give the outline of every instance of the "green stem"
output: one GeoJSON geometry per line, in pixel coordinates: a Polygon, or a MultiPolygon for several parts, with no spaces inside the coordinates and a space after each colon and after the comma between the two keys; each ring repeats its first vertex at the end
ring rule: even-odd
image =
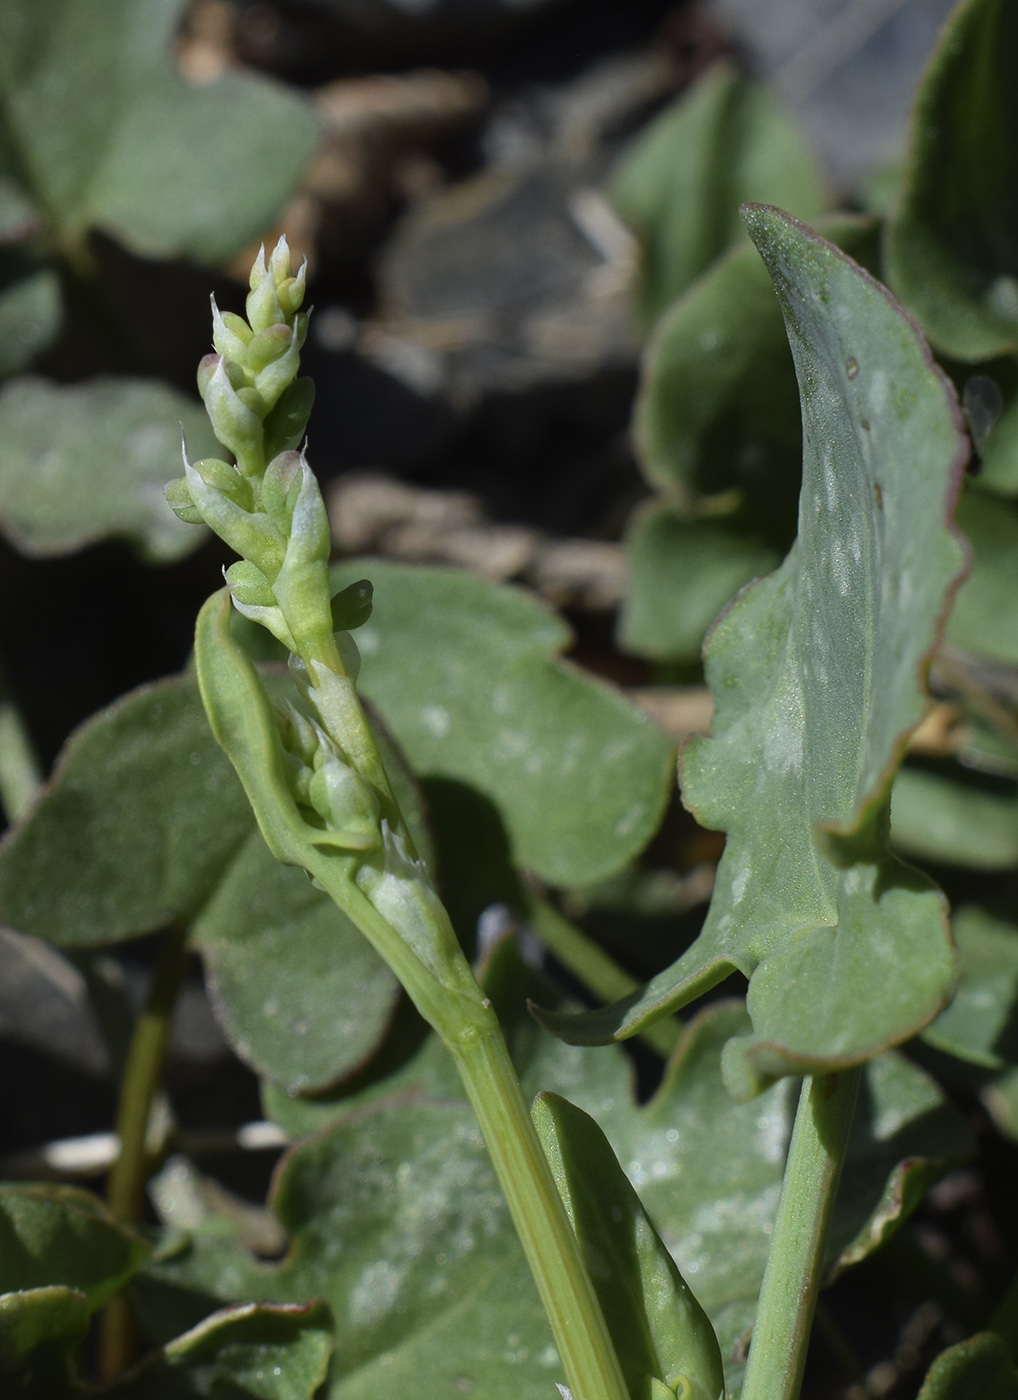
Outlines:
{"type": "Polygon", "coordinates": [[[0,802],[9,820],[13,822],[20,818],[31,804],[42,782],[41,770],[22,717],[10,693],[6,676],[0,668],[0,802]]]}
{"type": "Polygon", "coordinates": [[[547,1314],[573,1400],[629,1400],[627,1387],[600,1307],[559,1194],[535,1130],[496,1018],[492,1012],[490,1028],[461,1044],[449,1044],[480,1127],[547,1314]]]}
{"type": "Polygon", "coordinates": [[[856,1069],[839,1074],[812,1076],[803,1081],[757,1313],[741,1400],[796,1400],[799,1393],[824,1261],[824,1247],[845,1153],[862,1070],[856,1069]]]}
{"type": "MultiPolygon", "coordinates": [[[[550,902],[528,888],[524,893],[526,917],[543,942],[565,968],[583,982],[597,998],[606,1003],[619,1000],[640,988],[641,984],[627,973],[603,950],[567,919],[550,902]]],[[[673,1016],[653,1023],[639,1032],[639,1038],[665,1059],[670,1057],[680,1037],[681,1025],[673,1016]]]]}
{"type": "MultiPolygon", "coordinates": [[[[144,1205],[144,1192],[150,1168],[146,1142],[152,1106],[161,1083],[170,1023],[186,960],[187,929],[175,928],[168,933],[157,959],[148,1001],[134,1028],[121,1084],[116,1129],[120,1144],[119,1155],[109,1175],[106,1201],[114,1218],[124,1223],[133,1223],[141,1218],[144,1205]]],[[[111,1299],[100,1319],[99,1353],[101,1378],[108,1381],[120,1374],[133,1359],[134,1341],[133,1321],[126,1298],[121,1294],[111,1299]]]]}

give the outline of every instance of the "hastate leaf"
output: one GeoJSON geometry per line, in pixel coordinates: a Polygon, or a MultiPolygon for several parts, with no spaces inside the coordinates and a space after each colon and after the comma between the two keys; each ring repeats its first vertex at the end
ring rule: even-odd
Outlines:
{"type": "MultiPolygon", "coordinates": [[[[86,723],[71,739],[46,790],[28,816],[0,845],[0,915],[10,926],[65,947],[93,947],[131,938],[175,922],[192,923],[192,937],[204,956],[217,1012],[232,1043],[254,1068],[292,1090],[322,1088],[349,1073],[371,1052],[389,1022],[397,992],[395,980],[350,921],[300,870],[279,866],[258,836],[250,806],[230,762],[212,737],[193,678],[178,677],[140,688],[86,723]]],[[[408,785],[388,745],[385,758],[402,793],[408,785]]],[[[290,684],[283,670],[266,676],[276,694],[290,684]]]]}
{"type": "Polygon", "coordinates": [[[269,226],[296,183],[314,147],[315,125],[309,103],[259,76],[229,72],[203,86],[188,86],[174,69],[170,52],[185,0],[107,0],[99,10],[87,0],[8,0],[0,10],[0,171],[40,207],[53,233],[66,243],[81,239],[90,228],[104,230],[141,255],[217,262],[237,252],[269,226]]]}
{"type": "Polygon", "coordinates": [[[497,586],[462,572],[360,560],[333,571],[338,587],[368,574],[374,585],[374,611],[355,636],[364,661],[358,687],[376,704],[419,779],[447,778],[467,785],[495,804],[504,822],[515,862],[553,884],[585,884],[617,871],[646,845],[660,822],[673,778],[672,749],[662,733],[615,689],[563,663],[558,656],[571,639],[565,624],[519,589],[497,586]]]}
{"type": "Polygon", "coordinates": [[[776,1074],[855,1064],[920,1030],[945,1003],[955,967],[942,898],[930,883],[886,854],[889,787],[909,733],[922,716],[922,674],[964,564],[963,544],[948,522],[965,456],[955,403],[913,325],[880,286],[838,250],[778,210],[750,208],[746,220],[779,292],[804,403],[804,460],[797,543],[778,572],[745,590],[714,627],[706,649],[707,676],[715,698],[714,738],[689,742],[682,765],[683,798],[705,826],[729,833],[709,916],[700,937],[679,960],[626,1002],[576,1018],[545,1018],[560,1033],[592,1043],[625,1036],[695,997],[736,969],[749,977],[753,1036],[731,1047],[726,1062],[732,1091],[749,1095],[776,1074]]]}
{"type": "Polygon", "coordinates": [[[68,554],[107,537],[127,539],[152,561],[168,562],[192,552],[203,540],[206,532],[180,522],[167,507],[163,493],[166,483],[179,473],[182,429],[193,457],[218,451],[208,420],[201,407],[168,386],[152,381],[129,378],[99,378],[74,386],[57,385],[29,375],[10,382],[0,394],[0,531],[20,552],[34,558],[68,554]]]}
{"type": "Polygon", "coordinates": [[[1009,0],[966,0],[950,19],[916,100],[911,145],[902,198],[889,225],[886,248],[888,277],[896,292],[921,321],[933,345],[959,360],[983,360],[1018,349],[1018,148],[1013,137],[1018,125],[1018,96],[1013,79],[1018,53],[1018,12],[1009,0]]]}

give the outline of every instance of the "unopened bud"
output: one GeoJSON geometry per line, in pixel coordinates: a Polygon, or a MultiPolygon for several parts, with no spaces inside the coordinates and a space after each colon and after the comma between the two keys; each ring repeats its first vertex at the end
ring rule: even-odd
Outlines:
{"type": "Polygon", "coordinates": [[[185,473],[190,496],[205,522],[239,555],[253,563],[270,579],[274,578],[285,556],[287,542],[267,515],[245,510],[216,486],[208,482],[185,460],[185,473]]]}
{"type": "Polygon", "coordinates": [[[253,286],[246,300],[247,319],[255,333],[262,331],[273,325],[285,322],[287,318],[281,305],[273,277],[270,272],[264,276],[258,284],[253,286]]]}
{"type": "Polygon", "coordinates": [[[286,351],[255,375],[255,388],[260,396],[266,413],[274,407],[285,389],[294,379],[299,368],[300,358],[300,349],[296,327],[289,336],[289,345],[286,351]]]}
{"type": "Polygon", "coordinates": [[[221,362],[221,355],[209,353],[200,361],[197,372],[197,383],[200,396],[204,402],[209,384],[221,362]]]}
{"type": "Polygon", "coordinates": [[[246,347],[251,338],[251,334],[245,323],[238,317],[229,315],[229,320],[220,314],[213,295],[211,301],[213,321],[213,342],[217,353],[221,356],[244,363],[246,359],[246,347]],[[236,321],[248,331],[246,340],[235,327],[236,321]]]}
{"type": "Polygon", "coordinates": [[[225,577],[234,601],[250,607],[275,607],[275,599],[270,582],[256,566],[248,561],[242,560],[236,562],[225,571],[225,577]]]}
{"type": "Polygon", "coordinates": [[[165,496],[168,504],[179,519],[190,524],[203,524],[203,517],[194,505],[186,480],[182,478],[169,481],[165,488],[165,496]]]}
{"type": "Polygon", "coordinates": [[[381,844],[380,809],[378,798],[373,788],[337,755],[322,747],[319,751],[325,755],[310,782],[309,793],[313,807],[337,836],[343,846],[367,849],[381,844]]]}
{"type": "Polygon", "coordinates": [[[302,467],[302,453],[291,450],[276,455],[269,463],[262,480],[262,503],[267,512],[288,524],[300,490],[300,478],[302,467]]]}
{"type": "Polygon", "coordinates": [[[287,323],[280,323],[269,327],[254,336],[246,349],[245,366],[256,375],[272,362],[277,360],[289,350],[293,341],[293,330],[287,323]]]}
{"type": "Polygon", "coordinates": [[[229,380],[223,361],[219,360],[206,386],[204,396],[207,411],[218,440],[236,456],[242,471],[248,476],[261,469],[263,463],[262,452],[263,433],[261,420],[257,413],[243,401],[229,380]]]}
{"type": "Polygon", "coordinates": [[[305,259],[295,275],[277,286],[277,293],[284,311],[288,315],[293,315],[302,304],[305,296],[307,263],[305,259]]]}
{"type": "Polygon", "coordinates": [[[219,459],[203,459],[193,464],[193,469],[206,483],[222,493],[229,499],[246,511],[251,511],[254,505],[252,489],[247,480],[241,476],[237,468],[219,459]]]}

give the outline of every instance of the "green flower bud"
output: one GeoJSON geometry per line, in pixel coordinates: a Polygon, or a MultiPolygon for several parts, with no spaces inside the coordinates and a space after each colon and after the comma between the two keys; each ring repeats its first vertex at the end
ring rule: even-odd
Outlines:
{"type": "Polygon", "coordinates": [[[204,524],[202,516],[193,503],[187,483],[183,477],[169,481],[165,488],[165,495],[167,502],[179,519],[190,524],[204,524]]]}
{"type": "Polygon", "coordinates": [[[302,453],[291,450],[276,455],[269,463],[262,480],[261,497],[265,510],[288,528],[301,486],[302,478],[302,453]]]}
{"type": "Polygon", "coordinates": [[[292,328],[286,322],[270,326],[253,337],[246,351],[245,366],[255,375],[287,352],[291,347],[294,337],[292,328]]]}
{"type": "Polygon", "coordinates": [[[236,562],[226,569],[224,575],[235,603],[252,607],[275,607],[275,599],[270,582],[256,566],[248,561],[242,560],[236,562]]]}
{"type": "Polygon", "coordinates": [[[345,848],[366,849],[381,845],[380,809],[377,795],[372,787],[334,752],[324,736],[319,752],[322,758],[310,782],[309,791],[312,805],[326,823],[329,830],[342,838],[340,842],[345,848]]]}
{"type": "Polygon", "coordinates": [[[204,402],[207,389],[214,374],[221,364],[221,356],[217,354],[208,354],[200,361],[197,372],[197,384],[200,396],[204,402]]]}
{"type": "Polygon", "coordinates": [[[247,365],[247,346],[251,339],[251,332],[240,317],[230,316],[230,322],[219,313],[214,294],[211,298],[211,305],[213,320],[213,342],[216,352],[222,357],[238,361],[243,365],[247,365]],[[241,335],[236,327],[236,321],[247,331],[246,339],[241,335]]]}
{"type": "Polygon", "coordinates": [[[301,306],[305,293],[307,263],[305,259],[296,274],[277,285],[277,293],[284,311],[289,316],[293,315],[301,306]]]}
{"type": "Polygon", "coordinates": [[[286,540],[270,518],[263,513],[253,513],[240,506],[215,485],[207,482],[197,470],[188,463],[185,456],[185,472],[188,489],[194,505],[206,523],[237,553],[254,564],[271,580],[279,570],[286,553],[286,540]]]}
{"type": "Polygon", "coordinates": [[[288,320],[281,305],[274,280],[271,273],[266,273],[256,285],[252,271],[252,289],[246,300],[246,312],[248,321],[256,334],[274,325],[288,320]]]}
{"type": "Polygon", "coordinates": [[[215,488],[244,510],[250,512],[254,507],[253,493],[249,482],[241,476],[237,468],[219,459],[203,459],[193,464],[193,469],[205,483],[215,488]]]}
{"type": "Polygon", "coordinates": [[[257,374],[255,380],[255,387],[264,405],[264,412],[268,412],[277,402],[285,389],[294,379],[299,368],[300,358],[300,349],[296,326],[290,335],[289,347],[286,351],[257,374]]]}
{"type": "Polygon", "coordinates": [[[253,475],[263,468],[263,431],[260,417],[240,396],[231,383],[223,360],[219,361],[206,385],[204,396],[207,411],[218,440],[234,454],[244,475],[253,475]]]}
{"type": "Polygon", "coordinates": [[[291,280],[293,276],[291,258],[287,240],[285,235],[281,235],[270,257],[269,268],[276,288],[291,280]]]}
{"type": "Polygon", "coordinates": [[[331,644],[333,631],[329,596],[328,565],[331,543],[328,520],[317,479],[301,456],[299,476],[295,477],[287,492],[287,507],[295,485],[299,485],[290,517],[289,533],[284,560],[273,580],[275,597],[292,632],[310,648],[331,644]]]}

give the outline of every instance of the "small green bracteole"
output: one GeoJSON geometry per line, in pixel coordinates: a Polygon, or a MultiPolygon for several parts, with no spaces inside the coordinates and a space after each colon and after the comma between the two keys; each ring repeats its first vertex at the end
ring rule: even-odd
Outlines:
{"type": "Polygon", "coordinates": [[[616,1350],[544,1152],[537,1137],[493,1009],[475,979],[399,809],[355,685],[360,659],[350,632],[370,614],[370,585],[362,581],[330,597],[328,519],[318,484],[300,447],[314,395],[308,381],[296,378],[308,315],[301,312],[306,269],[293,273],[285,239],[266,262],[263,251],[253,267],[246,319],[213,309],[215,351],[199,367],[198,385],[218,439],[237,460],[184,461],[184,477],[167,487],[168,502],[182,520],[207,523],[242,559],[226,571],[227,588],[210,598],[197,620],[196,659],[200,689],[213,731],[236,768],[268,845],[280,861],[303,867],[368,937],[453,1055],[485,1140],[547,1312],[571,1393],[578,1400],[631,1400],[616,1350]],[[295,696],[281,711],[270,702],[257,669],[229,630],[233,608],[266,628],[289,649],[295,696]]]}

